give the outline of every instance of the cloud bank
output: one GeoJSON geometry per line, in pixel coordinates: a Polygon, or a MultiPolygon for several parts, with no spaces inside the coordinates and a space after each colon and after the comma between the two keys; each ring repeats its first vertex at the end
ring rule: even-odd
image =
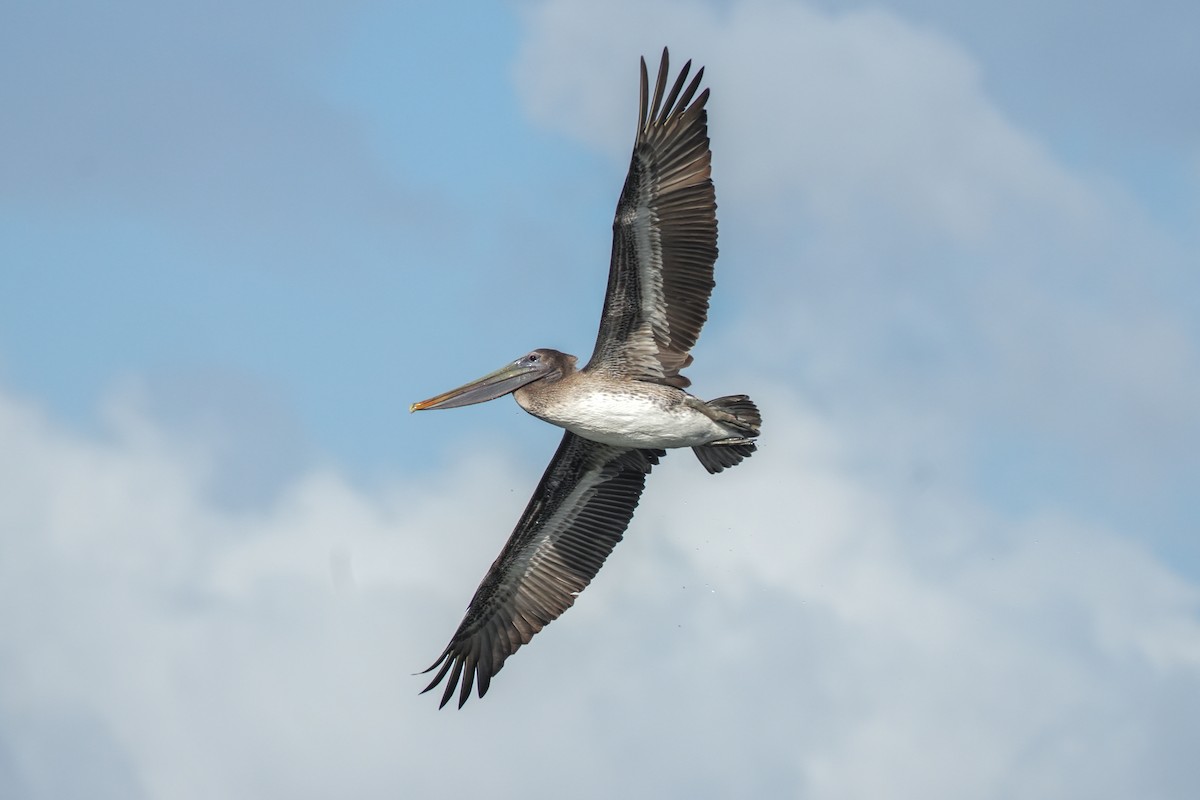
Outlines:
{"type": "Polygon", "coordinates": [[[575,608],[510,661],[485,701],[441,715],[411,673],[435,655],[501,540],[500,521],[514,519],[536,475],[498,453],[476,453],[432,477],[359,490],[325,470],[302,475],[265,510],[224,511],[206,502],[204,459],[140,419],[135,409],[113,407],[107,436],[90,440],[63,430],[11,395],[0,396],[2,577],[0,783],[10,797],[394,796],[395,792],[437,793],[451,772],[462,791],[543,795],[588,776],[578,795],[600,797],[637,788],[659,794],[795,793],[818,797],[915,796],[1176,796],[1197,777],[1180,748],[1195,735],[1200,683],[1200,591],[1125,537],[1057,516],[1005,519],[958,497],[877,483],[849,466],[840,433],[795,397],[781,390],[763,397],[773,412],[772,438],[750,468],[709,479],[689,459],[669,458],[653,481],[628,537],[575,608]],[[501,777],[530,757],[537,764],[522,779],[501,777]]]}

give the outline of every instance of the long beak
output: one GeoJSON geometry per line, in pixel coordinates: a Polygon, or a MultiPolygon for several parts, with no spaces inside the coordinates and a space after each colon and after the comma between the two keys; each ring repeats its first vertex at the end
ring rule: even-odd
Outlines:
{"type": "Polygon", "coordinates": [[[484,402],[500,397],[542,377],[543,371],[537,367],[514,362],[473,382],[428,399],[410,405],[410,412],[432,409],[449,409],[484,402]]]}

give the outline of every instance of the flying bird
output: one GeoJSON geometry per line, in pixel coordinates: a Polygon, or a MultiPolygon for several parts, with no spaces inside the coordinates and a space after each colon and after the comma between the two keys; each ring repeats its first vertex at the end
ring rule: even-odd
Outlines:
{"type": "Polygon", "coordinates": [[[466,703],[474,683],[481,698],[508,657],[572,605],[577,595],[589,584],[628,527],[649,473],[670,448],[690,447],[710,474],[733,466],[755,452],[762,416],[747,395],[731,395],[706,402],[685,391],[691,382],[679,372],[693,362],[690,352],[707,317],[717,250],[717,220],[705,106],[710,90],[699,91],[703,67],[689,83],[690,60],[668,90],[668,51],[664,48],[652,98],[644,57],[641,61],[638,124],[630,168],[616,208],[609,278],[597,340],[589,362],[578,370],[576,357],[551,349],[536,349],[477,381],[411,405],[410,411],[453,408],[491,400],[510,393],[524,410],[567,431],[505,547],[485,575],[449,644],[428,671],[438,670],[424,693],[447,681],[439,708],[447,704],[459,686],[458,706],[466,703]]]}

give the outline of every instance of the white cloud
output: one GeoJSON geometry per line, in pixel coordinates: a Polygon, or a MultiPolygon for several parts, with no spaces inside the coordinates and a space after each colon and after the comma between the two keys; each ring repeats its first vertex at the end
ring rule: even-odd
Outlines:
{"type": "Polygon", "coordinates": [[[133,785],[151,797],[294,796],[429,794],[453,776],[463,790],[540,796],[587,775],[581,796],[610,796],[631,790],[709,796],[801,792],[812,797],[1034,795],[1051,786],[1057,796],[1121,796],[1193,777],[1188,762],[1161,765],[1154,750],[1196,735],[1195,716],[1168,713],[1200,697],[1200,592],[1130,541],[1067,518],[1004,519],[933,486],[919,495],[875,482],[855,470],[847,438],[786,392],[764,392],[771,437],[750,463],[719,477],[707,477],[688,454],[673,454],[654,477],[628,537],[577,606],[512,660],[484,701],[440,714],[409,672],[432,660],[537,478],[502,455],[478,454],[418,481],[355,489],[332,471],[314,471],[289,484],[272,507],[244,512],[207,504],[204,469],[192,450],[116,403],[108,436],[92,439],[65,431],[28,404],[0,395],[1,605],[17,612],[0,617],[0,739],[13,797],[51,796],[63,788],[54,776],[68,760],[121,798],[133,785]],[[536,765],[518,780],[498,780],[532,753],[536,765]],[[1092,782],[1075,774],[1085,754],[1092,782]]]}
{"type": "MultiPolygon", "coordinates": [[[[946,37],[881,9],[826,14],[803,4],[765,0],[714,6],[691,3],[544,3],[526,12],[533,36],[522,53],[516,75],[534,119],[611,154],[623,164],[630,140],[632,65],[640,52],[655,62],[662,42],[670,43],[676,65],[689,56],[706,65],[721,232],[720,292],[736,294],[753,316],[738,321],[725,354],[746,368],[781,374],[858,424],[866,441],[900,440],[896,451],[904,464],[930,450],[942,470],[971,473],[980,443],[1002,438],[1008,449],[981,458],[1035,462],[1059,452],[1086,453],[1081,468],[1059,464],[1046,496],[1080,479],[1108,497],[1130,486],[1169,486],[1178,474],[1199,470],[1200,351],[1189,292],[1196,244],[1156,225],[1112,176],[1081,173],[1060,162],[1033,131],[1021,129],[993,102],[972,56],[946,37]]],[[[1196,508],[1190,494],[1171,490],[1164,528],[1180,529],[1196,508]]],[[[713,358],[711,332],[703,358],[713,358]]],[[[718,314],[713,328],[732,321],[718,314]]]]}
{"type": "Polygon", "coordinates": [[[716,147],[715,170],[724,193],[764,196],[754,214],[776,225],[794,221],[797,211],[784,203],[798,201],[825,226],[856,224],[865,206],[880,205],[903,214],[905,222],[957,240],[976,240],[995,223],[999,207],[1019,202],[1054,205],[1060,218],[1073,217],[1082,222],[1097,212],[1095,200],[1033,141],[1010,124],[982,93],[977,68],[971,58],[951,41],[879,9],[828,16],[799,3],[741,2],[720,10],[696,3],[615,4],[555,3],[540,6],[530,25],[538,35],[523,51],[517,74],[533,118],[607,151],[623,163],[628,156],[632,118],[630,65],[643,53],[653,73],[663,41],[672,45],[676,67],[689,57],[706,66],[715,101],[711,106],[716,147]],[[625,30],[632,15],[642,20],[635,38],[625,30]]]}

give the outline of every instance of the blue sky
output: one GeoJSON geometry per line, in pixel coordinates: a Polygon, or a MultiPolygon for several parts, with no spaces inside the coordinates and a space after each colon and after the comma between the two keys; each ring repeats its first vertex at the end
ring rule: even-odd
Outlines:
{"type": "Polygon", "coordinates": [[[1186,797],[1200,777],[1185,744],[1200,735],[1200,509],[1194,492],[1200,469],[1200,59],[1190,41],[1200,18],[1194,3],[656,2],[639,3],[385,4],[12,4],[0,12],[0,608],[0,795],[6,797],[425,796],[452,774],[466,791],[541,797],[586,774],[582,795],[873,797],[1186,797]],[[408,416],[407,404],[476,376],[537,345],[589,354],[606,277],[612,208],[625,173],[636,106],[636,60],[664,46],[707,67],[721,246],[712,314],[689,374],[701,396],[747,391],[765,410],[763,450],[736,471],[710,478],[690,458],[670,457],[655,474],[628,537],[574,609],[510,662],[484,701],[441,715],[410,674],[435,658],[530,493],[559,435],[505,401],[453,412],[408,416]],[[541,766],[516,779],[499,778],[533,751],[541,766]]]}

